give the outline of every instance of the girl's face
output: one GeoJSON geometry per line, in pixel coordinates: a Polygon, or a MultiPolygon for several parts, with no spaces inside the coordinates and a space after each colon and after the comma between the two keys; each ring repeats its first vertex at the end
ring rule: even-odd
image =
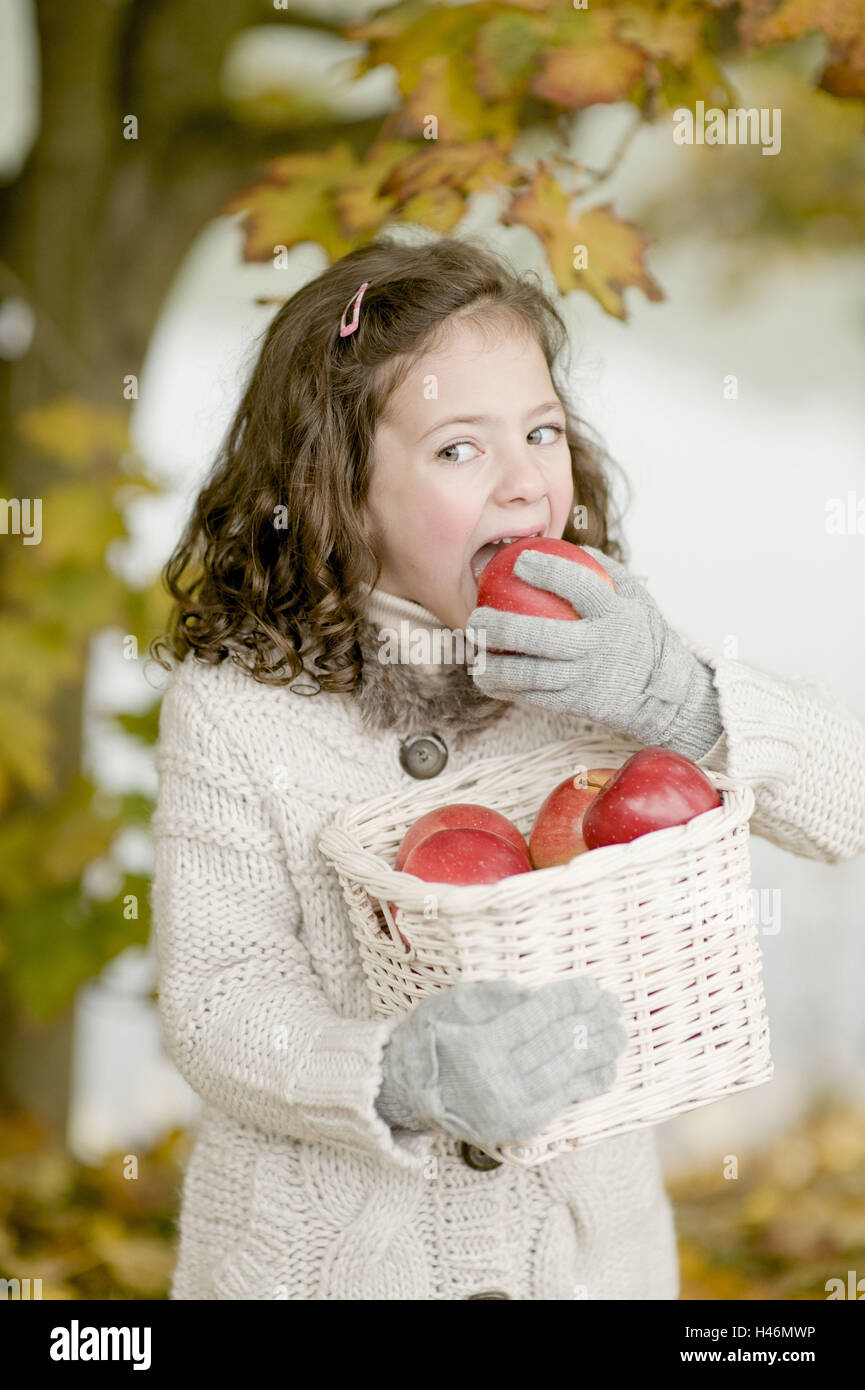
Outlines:
{"type": "Polygon", "coordinates": [[[375,435],[367,505],[382,566],[378,586],[386,592],[419,603],[433,612],[445,626],[462,631],[477,603],[477,583],[470,563],[480,548],[493,539],[536,532],[561,539],[573,502],[573,483],[563,408],[557,399],[543,353],[535,339],[495,332],[495,346],[477,325],[464,321],[451,324],[440,350],[423,354],[392,396],[375,435]]]}

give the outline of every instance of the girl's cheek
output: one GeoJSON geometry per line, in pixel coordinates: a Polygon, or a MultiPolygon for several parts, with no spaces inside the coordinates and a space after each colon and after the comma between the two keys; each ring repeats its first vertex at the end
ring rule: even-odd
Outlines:
{"type": "Polygon", "coordinates": [[[459,544],[463,535],[471,534],[472,522],[462,510],[451,505],[431,510],[425,515],[423,523],[424,534],[443,547],[453,544],[459,544]]]}

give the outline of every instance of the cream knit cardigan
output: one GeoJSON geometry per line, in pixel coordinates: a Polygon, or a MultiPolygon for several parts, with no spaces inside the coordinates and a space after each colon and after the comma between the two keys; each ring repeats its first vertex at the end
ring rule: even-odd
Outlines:
{"type": "MultiPolygon", "coordinates": [[[[507,1164],[482,1172],[464,1163],[458,1142],[442,1132],[392,1131],[375,1110],[382,1050],[399,1019],[380,1020],[374,1013],[338,880],[316,846],[319,833],[342,807],[414,784],[399,762],[399,745],[408,734],[439,730],[449,747],[447,774],[478,758],[521,752],[593,727],[582,720],[511,702],[490,725],[459,733],[415,719],[408,727],[368,729],[353,698],[323,691],[310,698],[257,682],[229,660],[210,667],[188,657],[172,674],[161,709],[152,909],[159,970],[159,1006],[166,1051],[204,1104],[183,1184],[177,1259],[171,1292],[173,1299],[453,1300],[496,1289],[515,1299],[676,1299],[678,1291],[677,1239],[651,1127],[524,1169],[507,1164]]],[[[751,830],[796,853],[836,864],[865,850],[865,727],[822,686],[713,656],[682,638],[713,670],[725,733],[701,764],[750,782],[757,798],[751,830]]],[[[428,609],[374,590],[366,615],[375,626],[442,626],[428,609]]],[[[641,744],[610,733],[609,749],[626,755],[641,744]]],[[[417,671],[418,692],[443,688],[417,671]]],[[[380,676],[365,660],[364,683],[380,676]]]]}

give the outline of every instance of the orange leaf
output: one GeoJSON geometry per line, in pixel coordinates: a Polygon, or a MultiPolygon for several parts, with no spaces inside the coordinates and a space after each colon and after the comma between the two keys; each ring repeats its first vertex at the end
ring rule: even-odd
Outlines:
{"type": "Polygon", "coordinates": [[[546,169],[541,168],[527,191],[513,201],[501,218],[506,225],[524,225],[534,232],[544,244],[551,270],[561,291],[565,293],[576,288],[583,289],[594,297],[608,313],[622,320],[626,319],[622,292],[629,286],[639,288],[652,302],[663,299],[663,291],[643,265],[643,253],[650,243],[634,225],[615,216],[609,204],[591,208],[573,220],[569,211],[570,200],[546,169]],[[585,247],[585,265],[574,264],[580,247],[585,247]]]}
{"type": "Polygon", "coordinates": [[[264,181],[239,192],[222,209],[222,213],[243,213],[245,236],[243,255],[246,261],[265,261],[273,258],[276,247],[285,245],[288,249],[302,241],[314,241],[324,246],[333,260],[353,250],[356,242],[344,235],[334,204],[335,196],[357,169],[357,159],[347,142],[340,142],[328,151],[294,154],[270,161],[264,181]]]}
{"type": "Polygon", "coordinates": [[[431,143],[430,147],[401,161],[384,184],[385,191],[393,194],[399,207],[416,194],[447,186],[466,193],[498,185],[512,186],[524,180],[524,171],[507,160],[494,140],[487,140],[463,144],[431,143]]]}
{"type": "Polygon", "coordinates": [[[865,0],[783,0],[770,15],[762,14],[750,4],[739,21],[739,34],[745,49],[790,41],[817,30],[825,34],[829,45],[829,59],[818,86],[838,97],[865,98],[865,0]]]}

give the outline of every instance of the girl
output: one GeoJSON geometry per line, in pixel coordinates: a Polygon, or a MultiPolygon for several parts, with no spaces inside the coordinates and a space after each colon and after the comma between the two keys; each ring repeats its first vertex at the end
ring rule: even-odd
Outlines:
{"type": "Polygon", "coordinates": [[[403,1018],[376,1016],[337,877],[317,848],[318,835],[342,807],[490,758],[585,734],[593,765],[604,766],[647,744],[666,746],[755,787],[754,831],[795,852],[836,863],[865,849],[865,728],[824,689],[707,654],[676,634],[624,567],[610,524],[608,461],[588,441],[556,372],[567,329],[540,287],[468,241],[450,237],[413,248],[383,239],[346,256],[295,294],[274,317],[218,461],[164,574],[175,602],[167,644],[176,661],[161,709],[152,901],[159,966],[159,1004],[167,1051],[204,1106],[184,1181],[173,1299],[675,1299],[679,1293],[675,1233],[651,1126],[526,1169],[499,1163],[484,1150],[506,1118],[514,1128],[610,1084],[621,1041],[609,995],[581,981],[581,995],[529,1006],[486,982],[444,991],[403,1018]],[[537,532],[587,546],[612,577],[616,591],[572,563],[530,552],[519,557],[520,576],[571,599],[584,621],[533,620],[477,607],[477,575],[499,539],[537,532]],[[486,657],[475,672],[465,659],[380,660],[402,629],[414,655],[460,651],[455,634],[518,654],[486,657]],[[581,1076],[556,1071],[553,1042],[579,1016],[595,1022],[581,1076]],[[509,1065],[525,1042],[522,1072],[509,1065]]]}

